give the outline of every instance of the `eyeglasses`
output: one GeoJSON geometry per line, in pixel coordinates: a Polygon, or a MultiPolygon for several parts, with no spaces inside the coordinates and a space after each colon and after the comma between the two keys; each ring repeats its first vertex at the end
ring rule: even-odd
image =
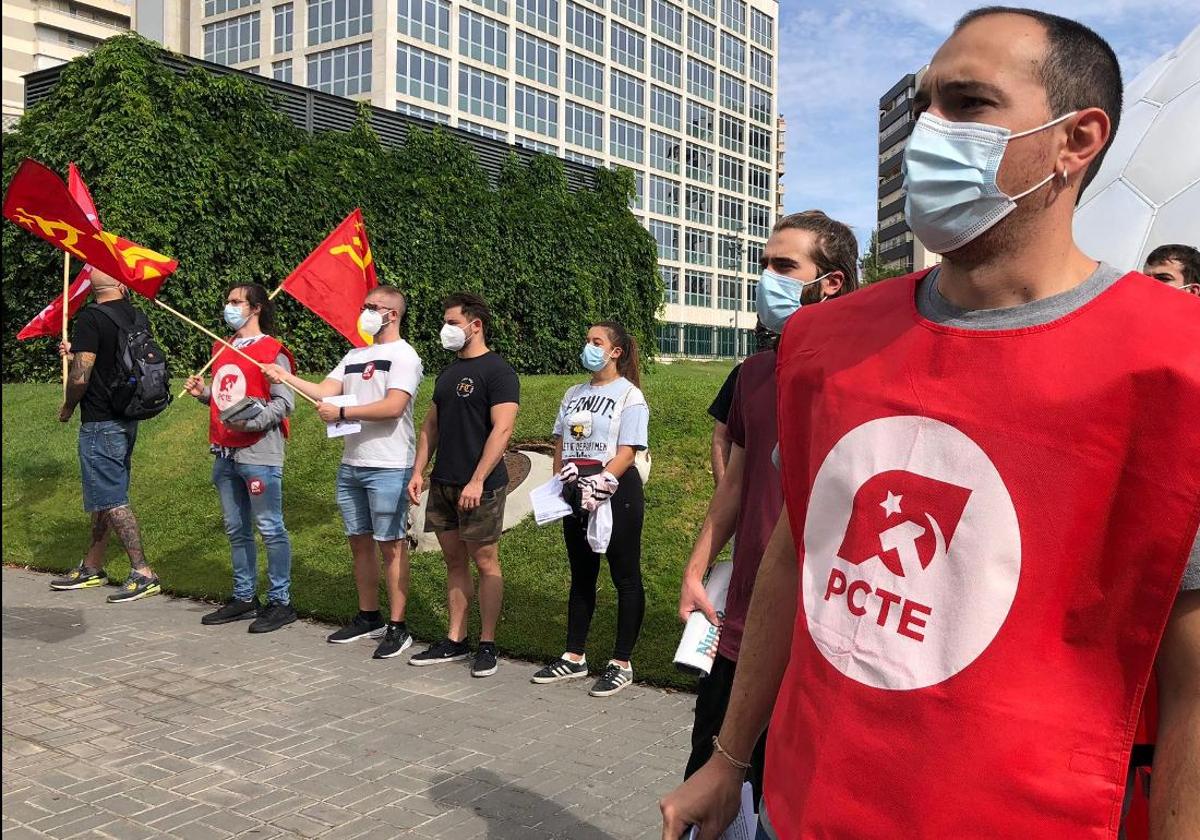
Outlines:
{"type": "Polygon", "coordinates": [[[385,313],[391,311],[389,307],[367,303],[362,304],[362,311],[366,311],[368,310],[381,313],[385,313]]]}

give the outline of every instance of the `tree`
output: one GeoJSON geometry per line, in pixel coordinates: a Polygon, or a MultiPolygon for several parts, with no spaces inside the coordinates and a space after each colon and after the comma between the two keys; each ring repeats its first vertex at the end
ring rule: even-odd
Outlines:
{"type": "MultiPolygon", "coordinates": [[[[354,207],[362,208],[380,281],[401,287],[410,300],[403,331],[434,373],[452,358],[438,342],[444,296],[464,289],[484,294],[496,316],[489,342],[523,373],[574,372],[589,323],[618,319],[651,354],[661,293],[654,240],[628,209],[632,174],[599,169],[595,189],[569,190],[561,161],[541,154],[525,165],[513,156],[498,183],[491,183],[471,146],[442,130],[412,130],[401,147],[385,147],[371,128],[367,108],[351,131],[305,134],[275,107],[270,90],[240,75],[218,76],[197,67],[181,77],[161,62],[162,49],[134,33],[112,38],[65,67],[53,91],[3,137],[3,175],[7,183],[22,159],[30,156],[61,172],[74,160],[93,193],[104,227],[179,260],[179,270],[164,285],[161,298],[208,326],[220,330],[224,287],[231,282],[258,282],[272,290],[354,207]]],[[[57,378],[58,358],[45,341],[15,342],[15,332],[60,291],[62,254],[13,224],[3,224],[3,377],[9,381],[57,378]]],[[[343,338],[286,294],[277,298],[279,335],[306,371],[330,370],[349,347],[343,338]]],[[[178,378],[208,359],[211,340],[151,305],[147,314],[178,378]]]]}
{"type": "Polygon", "coordinates": [[[900,276],[908,272],[905,266],[887,266],[880,262],[879,254],[878,231],[872,230],[867,250],[860,259],[860,284],[865,286],[891,277],[900,276]]]}

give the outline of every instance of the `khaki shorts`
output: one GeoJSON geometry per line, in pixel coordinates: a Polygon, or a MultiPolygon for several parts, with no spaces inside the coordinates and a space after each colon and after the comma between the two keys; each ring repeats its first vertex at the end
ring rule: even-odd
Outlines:
{"type": "Polygon", "coordinates": [[[457,504],[464,486],[430,482],[429,496],[425,516],[424,531],[437,533],[458,531],[461,540],[480,543],[493,543],[499,541],[502,534],[506,492],[506,488],[502,487],[495,490],[485,490],[481,497],[479,506],[471,510],[460,510],[457,504]]]}

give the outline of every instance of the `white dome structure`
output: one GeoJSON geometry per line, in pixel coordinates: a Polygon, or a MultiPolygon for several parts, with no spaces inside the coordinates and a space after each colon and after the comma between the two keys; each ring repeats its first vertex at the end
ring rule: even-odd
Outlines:
{"type": "Polygon", "coordinates": [[[1200,246],[1200,26],[1196,27],[1177,48],[1160,57],[1125,87],[1123,112],[1118,132],[1095,179],[1086,190],[1074,218],[1075,238],[1085,253],[1123,270],[1140,270],[1148,253],[1162,244],[1177,243],[1200,246]]]}

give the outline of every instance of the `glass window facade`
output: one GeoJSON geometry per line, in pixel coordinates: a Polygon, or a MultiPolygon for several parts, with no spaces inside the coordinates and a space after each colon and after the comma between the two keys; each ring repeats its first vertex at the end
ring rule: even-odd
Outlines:
{"type": "MultiPolygon", "coordinates": [[[[738,277],[727,275],[718,275],[717,308],[725,310],[738,310],[741,303],[741,284],[738,277]]],[[[718,333],[728,332],[728,348],[719,347],[719,355],[734,355],[734,332],[732,328],[721,328],[718,333]]]]}
{"type": "Polygon", "coordinates": [[[272,78],[278,81],[290,83],[293,81],[293,60],[289,58],[272,63],[272,78]]]}
{"type": "Polygon", "coordinates": [[[687,118],[688,122],[687,131],[688,135],[696,139],[707,141],[712,141],[714,136],[715,120],[715,111],[711,108],[689,100],[687,106],[687,118]]]}
{"type": "Polygon", "coordinates": [[[507,122],[507,82],[503,77],[460,63],[459,70],[459,110],[488,119],[500,122],[507,122]]]}
{"type": "Polygon", "coordinates": [[[614,14],[640,27],[645,25],[645,0],[611,0],[611,9],[614,14]]]}
{"type": "Polygon", "coordinates": [[[401,43],[397,47],[397,92],[445,106],[449,104],[449,91],[450,61],[446,58],[416,47],[401,43]]]}
{"type": "Polygon", "coordinates": [[[224,65],[230,65],[255,60],[260,57],[261,41],[260,13],[255,12],[250,14],[238,16],[203,26],[204,52],[205,60],[224,65]]]}
{"type": "Polygon", "coordinates": [[[567,39],[569,43],[600,56],[604,54],[604,17],[573,2],[567,2],[567,39]]]}
{"type": "Polygon", "coordinates": [[[654,34],[677,44],[681,44],[683,39],[683,27],[684,13],[681,7],[667,0],[651,0],[651,27],[654,34]]]}
{"type": "Polygon", "coordinates": [[[570,142],[598,152],[603,151],[604,116],[601,111],[567,100],[565,106],[565,139],[570,142]]]}
{"type": "Polygon", "coordinates": [[[644,129],[639,125],[613,116],[610,120],[610,154],[615,157],[635,163],[642,163],[644,159],[644,129]]]}
{"type": "MultiPolygon", "coordinates": [[[[708,307],[712,306],[712,275],[706,272],[694,270],[685,270],[685,288],[684,301],[685,305],[708,307]]],[[[686,329],[690,332],[694,330],[708,334],[707,348],[703,352],[685,351],[692,355],[712,355],[712,327],[692,325],[688,325],[686,329]]]]}
{"type": "Polygon", "coordinates": [[[373,27],[372,0],[308,0],[308,45],[322,44],[371,32],[373,27]]]}
{"type": "Polygon", "coordinates": [[[713,183],[713,152],[689,143],[687,147],[686,175],[689,179],[708,184],[713,183]]]}
{"type": "Polygon", "coordinates": [[[700,224],[711,225],[713,218],[713,191],[692,186],[688,186],[686,190],[686,220],[700,224]]]}
{"type": "Polygon", "coordinates": [[[680,169],[682,142],[675,137],[655,131],[650,131],[650,164],[652,168],[671,174],[678,174],[680,169]]]}
{"type": "Polygon", "coordinates": [[[614,22],[610,25],[611,47],[611,58],[619,64],[630,69],[640,72],[644,72],[646,47],[644,36],[621,24],[614,22]]]}
{"type": "Polygon", "coordinates": [[[739,74],[744,74],[746,70],[746,46],[743,41],[727,32],[721,32],[721,61],[724,68],[739,74]]]}
{"type": "Polygon", "coordinates": [[[773,48],[774,40],[774,21],[771,16],[756,9],[751,9],[750,30],[751,38],[757,43],[768,49],[773,48]]]}
{"type": "Polygon", "coordinates": [[[446,0],[398,0],[398,30],[401,35],[406,35],[443,48],[449,48],[450,32],[450,3],[446,0]]]}
{"type": "Polygon", "coordinates": [[[770,201],[772,197],[772,173],[768,169],[750,164],[748,168],[748,190],[751,197],[766,201],[770,201]]]}
{"type": "Polygon", "coordinates": [[[508,27],[491,18],[466,9],[461,9],[459,19],[459,50],[460,54],[502,69],[507,68],[507,41],[508,27]]]}
{"type": "Polygon", "coordinates": [[[719,199],[719,209],[718,213],[719,227],[724,230],[739,231],[743,230],[743,209],[744,205],[742,199],[722,194],[719,199]]]}
{"type": "Polygon", "coordinates": [[[722,112],[719,121],[719,134],[720,146],[724,149],[737,153],[745,153],[745,124],[741,119],[722,112]]]}
{"type": "Polygon", "coordinates": [[[701,97],[711,102],[715,100],[715,71],[713,67],[693,58],[689,58],[687,70],[687,90],[689,94],[701,97]]]}
{"type": "Polygon", "coordinates": [[[721,73],[721,106],[737,113],[745,113],[746,107],[746,87],[745,83],[726,73],[721,73]]]}
{"type": "Polygon", "coordinates": [[[558,97],[517,82],[515,86],[514,107],[515,123],[518,128],[552,137],[558,137],[558,97]]]}
{"type": "Polygon", "coordinates": [[[743,189],[744,181],[744,165],[740,159],[722,154],[719,158],[719,186],[723,189],[739,192],[743,189]]]}
{"type": "Polygon", "coordinates": [[[648,225],[649,229],[657,244],[659,259],[677,261],[679,257],[679,225],[653,220],[649,220],[648,225]]]}
{"type": "Polygon", "coordinates": [[[566,89],[568,93],[597,102],[603,102],[604,78],[604,68],[602,64],[571,51],[566,52],[566,89]]]}
{"type": "Polygon", "coordinates": [[[747,20],[747,3],[743,0],[721,0],[721,22],[723,26],[739,34],[746,34],[747,20]]]}
{"type": "Polygon", "coordinates": [[[516,18],[518,22],[523,23],[551,36],[559,36],[559,0],[516,0],[516,18]]]}
{"type": "Polygon", "coordinates": [[[773,85],[773,60],[771,55],[756,48],[751,48],[750,59],[750,76],[756,83],[769,87],[773,85]]]}
{"type": "Polygon", "coordinates": [[[610,74],[610,107],[623,113],[636,118],[644,117],[645,87],[643,82],[634,76],[615,70],[610,74]]]}
{"type": "MultiPolygon", "coordinates": [[[[662,282],[664,303],[678,303],[680,298],[679,291],[679,269],[667,266],[659,266],[660,278],[662,282]]],[[[679,353],[678,341],[678,329],[677,325],[669,325],[659,324],[660,335],[659,350],[664,352],[679,353]],[[664,350],[661,338],[661,328],[675,326],[674,341],[671,350],[664,350]]]]}
{"type": "Polygon", "coordinates": [[[527,78],[552,87],[558,87],[558,49],[554,44],[518,30],[514,42],[515,60],[514,65],[517,73],[527,78]]]}
{"type": "Polygon", "coordinates": [[[682,54],[678,51],[654,40],[651,46],[651,74],[654,79],[663,83],[676,87],[682,87],[682,54]]]}
{"type": "Polygon", "coordinates": [[[656,86],[651,86],[650,99],[651,119],[654,124],[669,129],[678,131],[681,126],[681,120],[682,98],[678,94],[672,93],[656,86]]]}
{"type": "Polygon", "coordinates": [[[654,175],[650,175],[649,211],[661,215],[673,217],[678,217],[680,210],[680,183],[654,175]]]}
{"type": "Polygon", "coordinates": [[[372,47],[369,41],[310,54],[307,58],[307,83],[309,87],[340,96],[351,96],[369,92],[371,88],[372,60],[372,47]]]}
{"type": "Polygon", "coordinates": [[[750,90],[750,117],[756,121],[767,125],[771,125],[772,115],[772,95],[751,85],[750,90]]]}
{"type": "Polygon", "coordinates": [[[685,261],[692,264],[711,266],[713,261],[713,234],[704,231],[688,228],[685,231],[685,261]]]}
{"type": "Polygon", "coordinates": [[[771,219],[770,208],[752,203],[747,203],[747,230],[750,236],[764,239],[770,235],[771,219]]]}
{"type": "Polygon", "coordinates": [[[274,7],[273,14],[273,52],[278,53],[291,52],[294,47],[294,6],[292,2],[274,7]]]}

